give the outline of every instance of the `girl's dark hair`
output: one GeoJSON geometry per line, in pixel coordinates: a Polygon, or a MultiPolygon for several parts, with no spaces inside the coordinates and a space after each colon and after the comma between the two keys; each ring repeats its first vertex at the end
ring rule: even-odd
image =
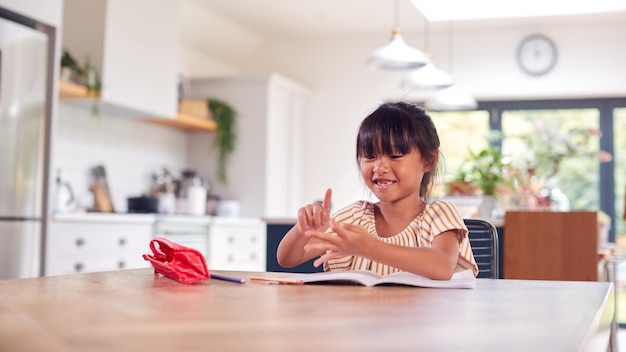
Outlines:
{"type": "Polygon", "coordinates": [[[419,191],[420,197],[427,200],[435,180],[438,165],[440,141],[433,121],[425,111],[416,105],[403,102],[388,102],[381,105],[363,120],[359,129],[356,148],[356,159],[359,164],[364,156],[391,155],[395,153],[407,154],[413,150],[418,150],[426,163],[432,167],[431,171],[425,173],[419,191]]]}

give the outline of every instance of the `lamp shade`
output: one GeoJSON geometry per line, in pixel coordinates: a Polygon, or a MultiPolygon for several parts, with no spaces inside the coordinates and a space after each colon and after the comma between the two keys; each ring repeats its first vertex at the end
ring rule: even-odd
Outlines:
{"type": "Polygon", "coordinates": [[[388,44],[372,53],[366,61],[368,66],[388,70],[406,70],[419,68],[427,64],[427,58],[420,50],[407,45],[405,41],[403,40],[398,27],[395,27],[392,34],[392,39],[388,44]]]}
{"type": "Polygon", "coordinates": [[[478,104],[475,98],[467,92],[456,85],[454,85],[436,92],[426,101],[426,105],[429,109],[442,111],[461,110],[473,110],[477,108],[478,104]]]}
{"type": "Polygon", "coordinates": [[[402,80],[401,87],[411,89],[437,89],[449,87],[454,84],[453,78],[447,73],[438,69],[431,61],[426,65],[413,71],[402,80]]]}

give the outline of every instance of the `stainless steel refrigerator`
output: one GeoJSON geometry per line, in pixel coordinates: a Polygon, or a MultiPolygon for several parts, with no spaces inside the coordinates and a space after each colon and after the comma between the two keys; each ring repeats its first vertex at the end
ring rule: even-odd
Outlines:
{"type": "Polygon", "coordinates": [[[33,277],[41,274],[43,246],[46,226],[46,209],[49,173],[50,137],[50,128],[53,85],[55,28],[38,22],[22,15],[0,7],[0,279],[33,277]]]}

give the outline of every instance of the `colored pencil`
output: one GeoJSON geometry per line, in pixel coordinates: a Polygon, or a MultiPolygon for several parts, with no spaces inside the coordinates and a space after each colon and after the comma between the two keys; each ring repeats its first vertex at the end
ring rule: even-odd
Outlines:
{"type": "Polygon", "coordinates": [[[254,276],[250,277],[250,280],[260,281],[264,281],[272,283],[285,284],[291,284],[300,285],[304,284],[304,281],[291,279],[280,278],[264,277],[263,277],[254,276]]]}
{"type": "Polygon", "coordinates": [[[221,280],[239,283],[245,283],[245,279],[240,278],[232,277],[216,274],[211,273],[210,276],[211,278],[221,280]]]}

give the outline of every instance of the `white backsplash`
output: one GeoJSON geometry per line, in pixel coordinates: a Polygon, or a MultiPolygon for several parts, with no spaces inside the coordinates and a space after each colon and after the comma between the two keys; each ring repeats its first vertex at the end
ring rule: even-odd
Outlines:
{"type": "Polygon", "coordinates": [[[78,107],[62,103],[58,109],[58,116],[53,143],[52,174],[56,176],[57,169],[61,171],[62,178],[71,185],[77,198],[84,204],[92,204],[92,197],[89,189],[91,181],[91,168],[97,165],[103,165],[106,170],[108,183],[116,212],[123,212],[127,210],[127,197],[140,195],[148,191],[152,174],[161,172],[164,166],[178,178],[182,170],[187,167],[187,136],[185,132],[131,118],[108,116],[94,116],[86,107],[78,107]]]}

